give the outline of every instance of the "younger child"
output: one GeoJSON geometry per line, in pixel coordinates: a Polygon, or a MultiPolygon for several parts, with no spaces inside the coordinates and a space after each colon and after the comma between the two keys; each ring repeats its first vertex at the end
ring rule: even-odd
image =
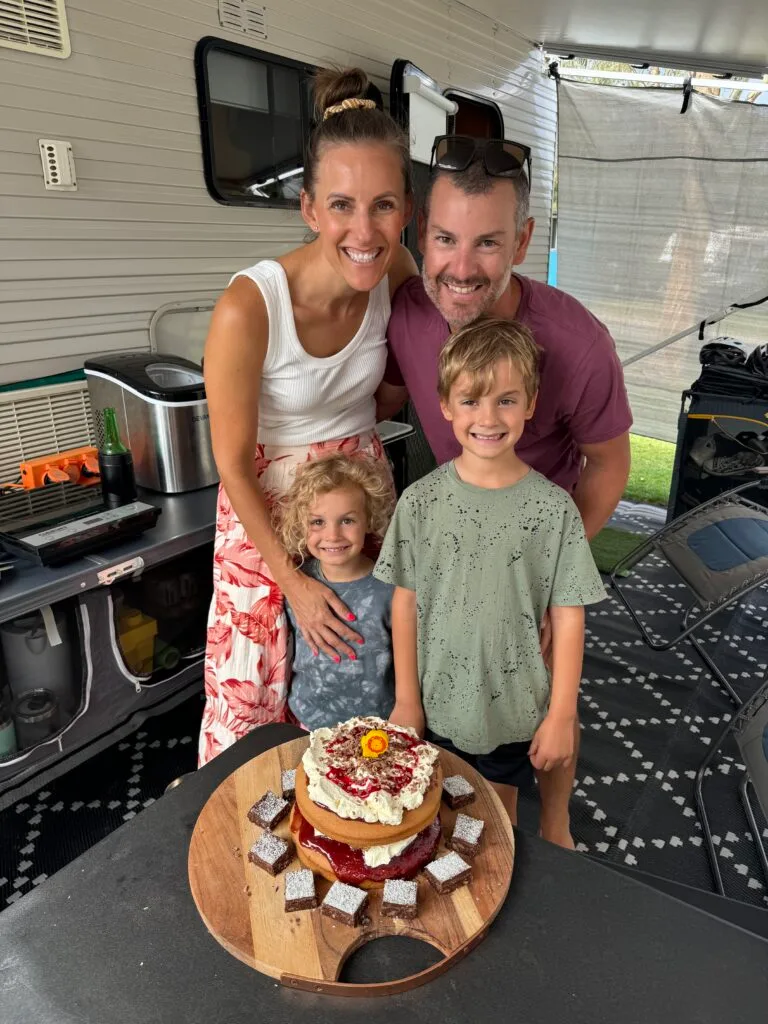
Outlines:
{"type": "Polygon", "coordinates": [[[355,617],[354,627],[364,640],[357,654],[342,660],[337,654],[333,660],[314,649],[297,629],[290,605],[287,610],[296,643],[288,705],[305,728],[331,727],[356,715],[388,717],[394,704],[394,679],[391,643],[391,604],[394,587],[372,576],[373,561],[362,552],[368,535],[383,537],[395,502],[392,481],[380,464],[362,455],[352,458],[337,454],[306,463],[298,469],[293,485],[284,499],[280,528],[285,548],[303,561],[300,570],[329,586],[355,617]]]}
{"type": "Polygon", "coordinates": [[[520,461],[514,449],[534,411],[538,385],[538,349],[526,327],[501,319],[487,319],[462,328],[448,340],[439,359],[438,389],[442,410],[463,450],[459,457],[408,487],[398,504],[375,569],[377,578],[396,585],[392,613],[396,692],[392,722],[427,730],[428,738],[465,758],[494,785],[515,824],[518,786],[537,771],[541,800],[541,834],[551,841],[573,848],[568,813],[571,779],[563,769],[574,755],[584,638],[584,605],[602,600],[606,593],[588,547],[578,510],[568,493],[520,461]],[[549,609],[552,632],[552,674],[550,678],[540,648],[540,624],[549,609]]]}

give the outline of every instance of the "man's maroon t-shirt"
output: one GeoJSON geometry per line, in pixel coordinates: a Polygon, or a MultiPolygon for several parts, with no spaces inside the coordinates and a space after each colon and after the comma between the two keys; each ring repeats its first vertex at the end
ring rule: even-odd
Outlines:
{"type": "MultiPolygon", "coordinates": [[[[579,446],[609,441],[629,430],[632,420],[621,367],[613,340],[604,325],[574,298],[557,289],[516,274],[522,293],[516,319],[528,327],[542,351],[540,389],[534,416],[527,424],[516,450],[523,461],[569,491],[574,491],[583,461],[579,446]]],[[[439,465],[457,457],[461,450],[449,422],[442,417],[437,392],[438,355],[450,333],[450,327],[426,294],[420,277],[411,277],[395,293],[388,330],[389,356],[384,380],[392,385],[406,386],[428,442],[439,465]]]]}

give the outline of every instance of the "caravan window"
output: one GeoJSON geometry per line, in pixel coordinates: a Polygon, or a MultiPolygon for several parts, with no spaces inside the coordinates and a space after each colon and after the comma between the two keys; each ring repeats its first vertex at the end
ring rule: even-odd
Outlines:
{"type": "Polygon", "coordinates": [[[206,183],[212,196],[221,203],[285,207],[297,205],[302,182],[304,147],[310,131],[311,105],[311,81],[315,67],[218,39],[206,38],[198,43],[195,60],[206,183]]]}
{"type": "Polygon", "coordinates": [[[504,125],[503,116],[499,107],[495,102],[456,90],[449,89],[444,92],[445,97],[458,103],[458,110],[451,120],[450,131],[456,134],[467,135],[476,138],[504,138],[504,125]]]}

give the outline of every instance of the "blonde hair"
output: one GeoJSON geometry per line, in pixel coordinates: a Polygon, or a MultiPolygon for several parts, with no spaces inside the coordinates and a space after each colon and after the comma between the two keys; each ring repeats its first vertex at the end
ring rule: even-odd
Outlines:
{"type": "Polygon", "coordinates": [[[335,490],[356,486],[364,493],[367,519],[366,531],[380,539],[386,531],[396,501],[392,479],[383,464],[362,453],[353,457],[337,454],[333,454],[305,463],[297,470],[294,482],[281,503],[278,518],[278,530],[286,550],[291,554],[304,559],[307,554],[308,521],[311,509],[318,498],[335,490]]]}
{"type": "Polygon", "coordinates": [[[501,360],[505,360],[520,372],[529,404],[534,399],[539,386],[539,365],[540,351],[530,330],[520,323],[499,318],[482,318],[460,329],[450,336],[440,354],[438,368],[438,395],[443,402],[448,400],[451,389],[460,375],[466,373],[470,379],[470,396],[476,398],[489,393],[493,387],[495,366],[501,360]]]}

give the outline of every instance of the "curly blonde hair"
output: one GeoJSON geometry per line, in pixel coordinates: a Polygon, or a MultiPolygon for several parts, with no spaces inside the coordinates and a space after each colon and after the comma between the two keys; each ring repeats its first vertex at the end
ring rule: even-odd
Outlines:
{"type": "Polygon", "coordinates": [[[351,457],[340,454],[333,454],[306,463],[298,468],[293,484],[281,502],[278,512],[277,528],[287,552],[304,560],[307,555],[307,535],[310,510],[320,496],[345,487],[358,487],[364,493],[367,517],[367,532],[381,539],[388,526],[396,500],[391,476],[382,463],[362,454],[351,457]]]}

